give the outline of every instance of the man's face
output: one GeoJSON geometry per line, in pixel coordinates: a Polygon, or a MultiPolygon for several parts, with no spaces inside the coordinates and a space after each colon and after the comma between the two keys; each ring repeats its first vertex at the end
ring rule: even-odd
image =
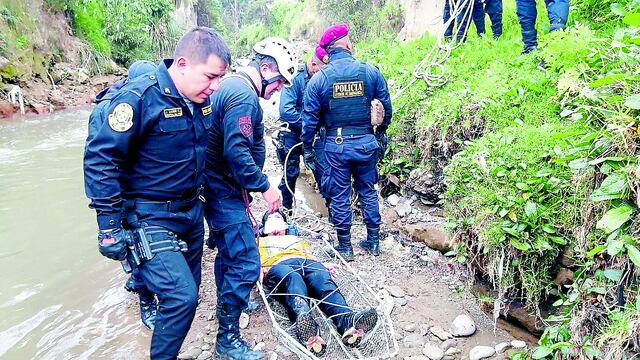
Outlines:
{"type": "Polygon", "coordinates": [[[319,60],[314,57],[311,62],[311,66],[310,71],[311,76],[312,76],[323,68],[326,64],[319,60]]]}
{"type": "Polygon", "coordinates": [[[176,59],[177,67],[180,72],[178,79],[173,79],[182,94],[194,103],[204,103],[210,95],[219,89],[221,78],[226,74],[227,66],[223,60],[216,55],[211,54],[205,62],[198,64],[189,63],[189,60],[183,57],[176,59]]]}
{"type": "MultiPolygon", "coordinates": [[[[268,223],[273,221],[278,222],[284,223],[284,219],[280,213],[276,212],[269,215],[266,222],[268,223]]],[[[281,236],[286,234],[286,229],[281,229],[283,230],[275,230],[268,234],[266,235],[273,236],[281,236]]]]}
{"type": "Polygon", "coordinates": [[[268,85],[267,86],[263,98],[268,101],[276,91],[280,91],[283,87],[285,83],[284,79],[279,72],[271,70],[265,63],[260,70],[264,79],[269,80],[275,77],[279,77],[280,79],[268,85]]]}

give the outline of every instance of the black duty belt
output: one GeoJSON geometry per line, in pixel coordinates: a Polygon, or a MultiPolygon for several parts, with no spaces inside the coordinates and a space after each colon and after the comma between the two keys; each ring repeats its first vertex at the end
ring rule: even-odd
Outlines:
{"type": "Polygon", "coordinates": [[[140,198],[133,200],[136,209],[147,211],[157,211],[180,212],[187,211],[194,207],[197,203],[202,201],[201,196],[203,189],[204,188],[201,187],[189,192],[193,194],[186,198],[179,199],[162,201],[154,200],[140,199],[140,198]]]}
{"type": "Polygon", "coordinates": [[[345,128],[339,128],[327,129],[326,132],[326,136],[341,136],[362,135],[373,134],[373,129],[371,128],[351,128],[347,127],[345,128]]]}

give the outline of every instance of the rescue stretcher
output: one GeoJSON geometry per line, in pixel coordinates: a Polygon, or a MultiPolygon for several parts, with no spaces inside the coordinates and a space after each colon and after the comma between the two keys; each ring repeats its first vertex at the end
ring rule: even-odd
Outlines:
{"type": "Polygon", "coordinates": [[[310,299],[310,304],[313,316],[320,327],[320,335],[326,342],[327,346],[326,351],[320,358],[311,353],[306,347],[297,341],[294,332],[294,326],[289,320],[284,307],[269,295],[279,295],[273,292],[267,293],[260,282],[258,289],[274,327],[274,331],[282,345],[302,359],[308,360],[323,359],[375,359],[390,358],[398,354],[398,346],[392,322],[389,315],[390,309],[385,309],[384,303],[345,260],[337,253],[329,243],[330,235],[325,232],[319,234],[303,230],[301,234],[311,246],[313,254],[321,262],[332,262],[340,265],[334,280],[338,288],[345,298],[350,307],[357,310],[369,307],[375,308],[378,314],[378,320],[375,327],[363,339],[360,345],[355,348],[348,347],[344,344],[331,319],[327,318],[318,308],[320,301],[315,299],[310,299]]]}

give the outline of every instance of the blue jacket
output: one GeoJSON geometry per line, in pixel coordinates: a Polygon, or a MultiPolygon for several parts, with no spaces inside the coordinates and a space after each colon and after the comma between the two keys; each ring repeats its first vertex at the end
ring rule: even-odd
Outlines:
{"type": "Polygon", "coordinates": [[[285,87],[282,91],[279,109],[281,120],[289,124],[289,129],[298,134],[300,134],[302,130],[302,117],[304,92],[310,77],[306,64],[303,64],[298,74],[293,78],[293,83],[291,87],[285,87]]]}
{"type": "MultiPolygon", "coordinates": [[[[329,110],[332,98],[332,85],[328,80],[327,71],[333,71],[339,76],[353,77],[358,75],[362,63],[354,59],[348,51],[339,48],[331,51],[329,55],[329,64],[313,76],[307,85],[304,100],[304,108],[302,116],[302,139],[305,149],[311,149],[314,137],[320,126],[327,126],[324,116],[329,110]]],[[[385,109],[385,116],[382,124],[378,127],[378,131],[385,131],[391,121],[392,113],[391,102],[386,82],[379,70],[366,63],[366,79],[364,92],[381,101],[385,109]]],[[[370,103],[362,103],[360,111],[370,112],[370,103]]]]}
{"type": "Polygon", "coordinates": [[[212,122],[212,108],[209,100],[202,104],[193,104],[193,115],[186,102],[176,88],[167,70],[173,60],[165,60],[155,72],[135,79],[123,86],[105,109],[98,108],[93,112],[104,111],[104,121],[99,125],[94,137],[88,139],[85,150],[84,159],[85,191],[91,202],[90,207],[96,209],[99,229],[118,227],[123,214],[123,204],[125,200],[140,199],[155,201],[182,200],[191,197],[203,183],[204,165],[208,130],[212,122]]]}
{"type": "MultiPolygon", "coordinates": [[[[213,125],[210,132],[207,150],[206,167],[206,193],[208,198],[213,197],[220,202],[226,199],[239,200],[242,205],[242,189],[252,192],[266,192],[270,186],[267,175],[262,172],[265,160],[264,126],[262,122],[263,112],[260,106],[257,90],[246,74],[239,72],[228,76],[222,81],[219,90],[211,96],[211,100],[213,108],[213,125]]],[[[207,199],[206,207],[211,202],[207,199]]]]}

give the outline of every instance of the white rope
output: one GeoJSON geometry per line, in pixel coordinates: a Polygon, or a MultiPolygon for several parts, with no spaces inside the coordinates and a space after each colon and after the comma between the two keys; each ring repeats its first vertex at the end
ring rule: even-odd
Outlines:
{"type": "Polygon", "coordinates": [[[392,101],[396,99],[400,96],[410,87],[420,79],[424,80],[428,87],[438,87],[442,86],[448,82],[448,78],[445,73],[444,64],[453,50],[459,47],[466,36],[469,29],[474,5],[474,0],[444,0],[449,2],[450,12],[451,17],[443,25],[434,44],[426,56],[414,67],[412,80],[392,96],[392,101]],[[451,39],[447,40],[443,37],[448,27],[454,24],[451,39]],[[465,30],[458,39],[458,31],[462,25],[465,30]],[[461,22],[457,22],[457,17],[463,12],[464,11],[461,22]]]}

